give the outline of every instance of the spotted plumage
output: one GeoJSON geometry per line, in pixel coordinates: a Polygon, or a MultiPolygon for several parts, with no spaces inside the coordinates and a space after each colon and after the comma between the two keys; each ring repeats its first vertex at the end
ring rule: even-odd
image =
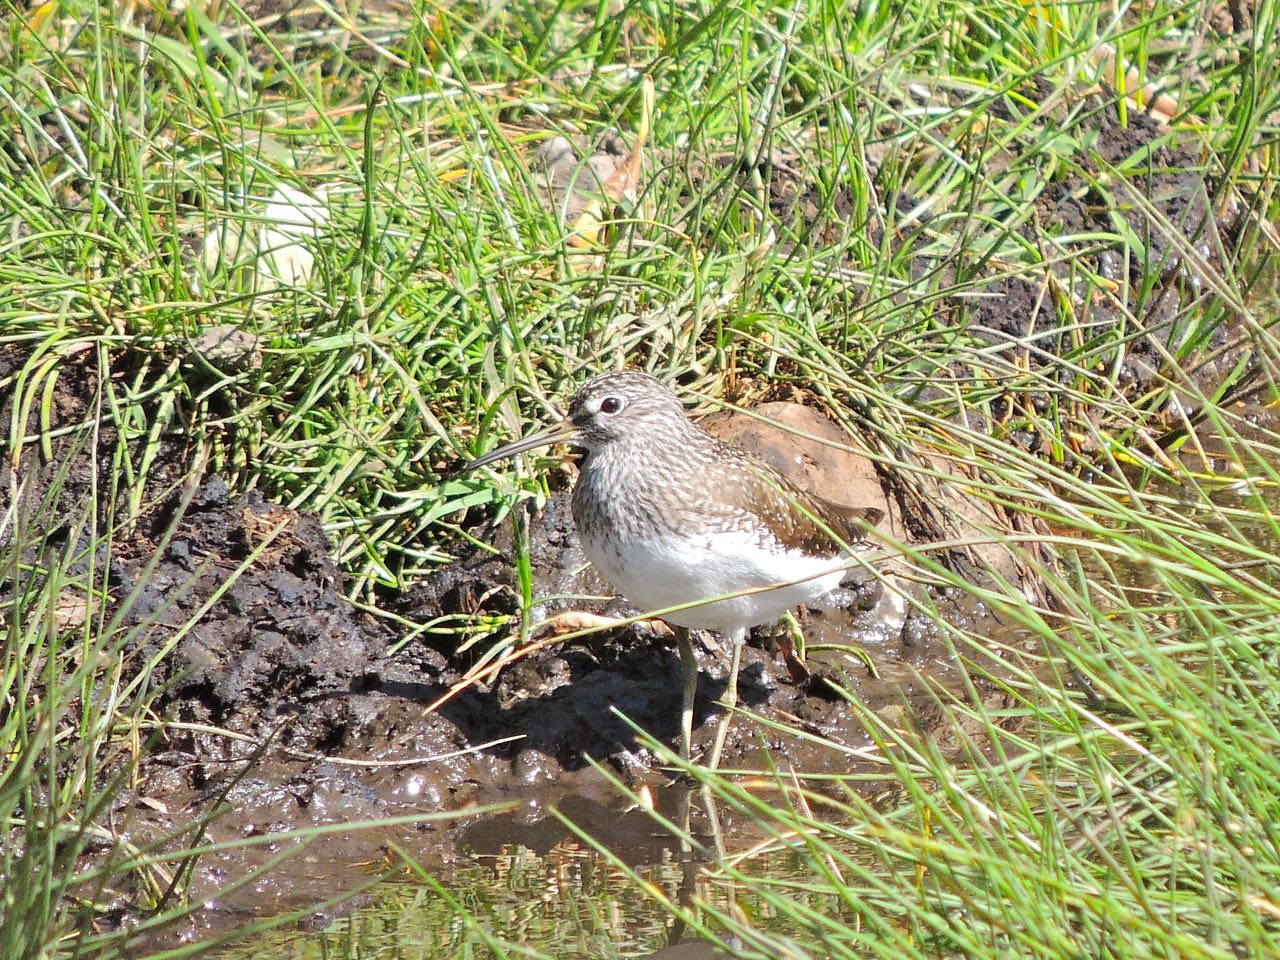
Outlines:
{"type": "MultiPolygon", "coordinates": [[[[790,607],[815,600],[833,589],[842,578],[844,546],[863,539],[867,528],[880,521],[880,510],[841,508],[801,490],[762,461],[709,435],[688,419],[678,399],[655,378],[637,371],[596,376],[577,391],[561,424],[490,453],[469,465],[474,468],[537,446],[564,441],[586,450],[573,496],[573,515],[585,552],[597,568],[631,602],[647,611],[663,610],[665,618],[680,627],[712,629],[726,634],[735,644],[726,701],[733,705],[741,644],[749,627],[774,621],[790,607]]],[[[696,663],[691,667],[692,649],[681,634],[685,690],[682,718],[682,750],[688,754],[696,663]]],[[[723,725],[711,755],[715,767],[723,741],[723,725]]]]}

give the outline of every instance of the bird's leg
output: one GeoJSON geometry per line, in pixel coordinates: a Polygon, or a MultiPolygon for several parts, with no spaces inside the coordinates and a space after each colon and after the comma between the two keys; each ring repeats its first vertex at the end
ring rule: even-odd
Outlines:
{"type": "Polygon", "coordinates": [[[720,758],[730,725],[732,713],[737,701],[737,683],[742,651],[747,632],[745,628],[739,628],[730,632],[728,638],[731,642],[732,650],[730,667],[726,689],[721,701],[725,709],[725,715],[717,731],[710,756],[708,766],[712,770],[718,769],[720,758]]]}
{"type": "Polygon", "coordinates": [[[685,627],[676,627],[681,673],[682,700],[681,709],[680,745],[681,757],[687,761],[691,758],[692,729],[698,670],[697,658],[692,645],[690,630],[685,627]]]}

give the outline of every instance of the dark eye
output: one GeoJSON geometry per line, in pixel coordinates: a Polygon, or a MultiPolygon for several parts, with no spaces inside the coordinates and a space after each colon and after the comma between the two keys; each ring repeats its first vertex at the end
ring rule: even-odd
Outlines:
{"type": "Polygon", "coordinates": [[[610,396],[603,399],[599,408],[601,412],[607,415],[617,414],[623,407],[623,401],[619,398],[614,396],[610,396]]]}

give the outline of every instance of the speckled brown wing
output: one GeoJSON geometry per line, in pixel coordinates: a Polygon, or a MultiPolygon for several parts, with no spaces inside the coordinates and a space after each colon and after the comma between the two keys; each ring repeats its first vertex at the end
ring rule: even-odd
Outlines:
{"type": "Polygon", "coordinates": [[[787,547],[817,556],[839,555],[843,548],[833,535],[850,544],[867,540],[864,525],[874,527],[883,519],[884,511],[873,507],[859,508],[840,505],[805,491],[754,456],[726,444],[722,448],[723,462],[739,470],[739,477],[716,488],[716,496],[732,507],[759,518],[778,541],[787,547]]]}

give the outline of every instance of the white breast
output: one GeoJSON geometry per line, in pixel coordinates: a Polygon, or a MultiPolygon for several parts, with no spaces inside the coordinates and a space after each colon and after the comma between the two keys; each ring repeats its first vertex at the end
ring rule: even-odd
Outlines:
{"type": "Polygon", "coordinates": [[[647,612],[705,600],[748,589],[799,580],[803,581],[756,594],[703,604],[664,616],[666,620],[681,626],[722,632],[773,622],[791,607],[816,600],[838,586],[844,570],[839,558],[817,558],[794,550],[774,553],[761,550],[759,538],[742,533],[719,532],[714,536],[683,537],[668,532],[617,548],[618,544],[584,541],[584,550],[601,573],[631,602],[647,612]]]}

